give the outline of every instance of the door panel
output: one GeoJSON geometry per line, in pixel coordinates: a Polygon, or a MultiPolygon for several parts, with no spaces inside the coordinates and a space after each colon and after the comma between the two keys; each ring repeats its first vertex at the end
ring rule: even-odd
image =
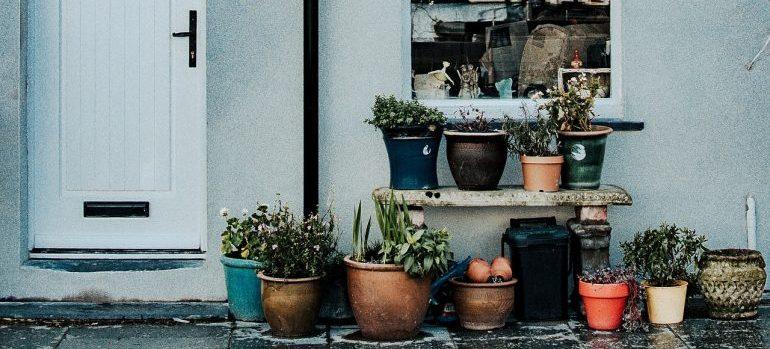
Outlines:
{"type": "Polygon", "coordinates": [[[43,0],[29,2],[28,86],[30,209],[31,248],[102,249],[206,249],[202,244],[205,226],[205,36],[205,2],[201,0],[63,0],[57,3],[43,0]],[[84,201],[145,201],[150,203],[150,215],[146,218],[88,218],[83,215],[84,201]],[[170,33],[189,30],[189,10],[197,10],[198,62],[196,67],[188,67],[188,38],[173,38],[170,33]]]}

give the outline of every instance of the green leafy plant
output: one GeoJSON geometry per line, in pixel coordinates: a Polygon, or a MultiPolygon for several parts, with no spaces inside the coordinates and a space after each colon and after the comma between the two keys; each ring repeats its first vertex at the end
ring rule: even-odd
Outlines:
{"type": "Polygon", "coordinates": [[[454,125],[456,130],[462,132],[488,132],[492,131],[490,120],[486,118],[484,111],[477,108],[465,107],[467,108],[461,108],[455,113],[461,116],[462,120],[454,125]],[[472,112],[475,116],[471,116],[472,112]]]}
{"type": "Polygon", "coordinates": [[[560,131],[591,131],[592,127],[591,122],[595,115],[593,110],[598,93],[599,95],[600,85],[598,78],[594,77],[587,77],[585,73],[568,80],[566,89],[560,86],[555,86],[551,89],[547,90],[550,98],[546,103],[540,105],[539,109],[547,111],[552,118],[555,118],[559,125],[560,131]]]}
{"type": "Polygon", "coordinates": [[[392,95],[386,96],[376,95],[374,104],[372,108],[373,118],[364,121],[382,130],[390,130],[402,127],[422,127],[435,130],[439,127],[444,125],[447,117],[436,108],[429,108],[414,100],[400,100],[392,95]]]}
{"type": "Polygon", "coordinates": [[[544,157],[558,155],[557,143],[558,123],[555,118],[543,116],[538,108],[535,114],[535,123],[534,128],[531,121],[532,116],[524,103],[521,107],[522,119],[516,119],[506,116],[503,126],[503,130],[509,134],[509,149],[512,154],[520,155],[544,157]]]}
{"type": "Polygon", "coordinates": [[[623,259],[627,267],[635,268],[645,280],[652,286],[673,286],[677,280],[693,280],[701,254],[706,250],[705,246],[706,238],[689,229],[663,223],[656,229],[648,229],[643,232],[638,232],[631,241],[623,242],[620,246],[624,255],[623,259]]]}
{"type": "Polygon", "coordinates": [[[646,325],[643,321],[641,311],[639,305],[641,301],[641,288],[635,277],[635,273],[632,269],[620,268],[604,268],[593,273],[585,272],[578,278],[584,282],[594,284],[614,284],[625,283],[628,287],[629,293],[623,315],[623,328],[627,331],[632,332],[642,329],[646,329],[646,325]]]}
{"type": "Polygon", "coordinates": [[[266,205],[259,205],[253,213],[249,214],[247,209],[243,210],[241,217],[232,216],[227,208],[222,208],[219,214],[225,221],[227,225],[221,235],[221,250],[222,254],[231,258],[246,259],[255,259],[255,249],[252,244],[254,241],[252,237],[255,227],[266,222],[266,218],[265,214],[267,209],[266,205]]]}

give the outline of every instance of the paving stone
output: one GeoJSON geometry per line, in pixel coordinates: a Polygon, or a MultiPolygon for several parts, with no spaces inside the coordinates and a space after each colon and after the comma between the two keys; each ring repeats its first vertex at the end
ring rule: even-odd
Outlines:
{"type": "Polygon", "coordinates": [[[770,348],[770,326],[767,325],[768,318],[742,321],[728,321],[705,319],[688,319],[684,323],[669,326],[688,346],[696,348],[770,348]]]}
{"type": "Polygon", "coordinates": [[[231,343],[231,348],[235,349],[242,348],[292,348],[301,349],[326,348],[328,344],[326,326],[317,326],[318,331],[315,335],[303,338],[281,338],[273,336],[267,323],[252,323],[238,322],[232,334],[231,343]]]}
{"type": "Polygon", "coordinates": [[[555,321],[553,322],[525,322],[509,323],[505,328],[488,331],[474,331],[462,329],[451,329],[452,336],[458,348],[525,348],[529,349],[550,348],[581,348],[577,337],[573,332],[566,321],[555,321]]]}
{"type": "Polygon", "coordinates": [[[102,326],[75,326],[70,328],[58,348],[65,349],[114,348],[139,348],[143,349],[158,348],[227,348],[231,329],[229,325],[204,325],[188,324],[172,325],[150,324],[123,324],[125,325],[102,326]]]}
{"type": "Polygon", "coordinates": [[[400,348],[434,349],[445,348],[455,348],[448,330],[444,327],[424,325],[418,337],[412,340],[395,342],[379,342],[369,341],[361,337],[359,328],[356,326],[337,326],[331,327],[329,334],[332,348],[400,348]]]}
{"type": "Polygon", "coordinates": [[[587,323],[583,320],[573,319],[569,321],[569,325],[573,332],[584,347],[593,348],[665,348],[670,349],[683,348],[687,348],[686,344],[669,328],[665,326],[649,326],[648,331],[626,332],[622,330],[612,331],[599,331],[588,328],[587,323]]]}
{"type": "Polygon", "coordinates": [[[57,327],[21,325],[12,324],[10,325],[0,325],[0,348],[5,349],[48,348],[52,348],[58,343],[65,332],[67,328],[61,328],[57,327]]]}

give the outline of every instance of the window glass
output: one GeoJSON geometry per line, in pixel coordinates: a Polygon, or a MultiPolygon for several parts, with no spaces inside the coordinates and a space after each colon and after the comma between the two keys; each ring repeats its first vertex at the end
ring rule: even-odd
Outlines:
{"type": "Polygon", "coordinates": [[[602,86],[601,97],[610,97],[610,0],[412,0],[411,8],[412,82],[413,97],[419,99],[494,99],[525,98],[537,91],[544,93],[555,86],[564,85],[570,78],[583,73],[598,78],[602,86]]]}

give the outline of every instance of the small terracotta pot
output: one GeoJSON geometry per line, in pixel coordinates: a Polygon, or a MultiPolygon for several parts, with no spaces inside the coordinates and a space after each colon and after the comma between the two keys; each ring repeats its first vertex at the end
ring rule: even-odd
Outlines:
{"type": "Polygon", "coordinates": [[[579,293],[582,298],[589,327],[598,330],[615,330],[621,326],[623,314],[629,293],[628,285],[624,283],[610,284],[595,284],[579,281],[579,293]]]}
{"type": "Polygon", "coordinates": [[[315,330],[315,322],[320,308],[321,282],[322,276],[306,278],[292,279],[275,278],[266,276],[261,271],[258,275],[262,282],[262,303],[266,319],[274,335],[280,337],[300,337],[312,334],[315,330]]]}
{"type": "Polygon", "coordinates": [[[555,192],[559,190],[559,182],[561,175],[561,171],[564,160],[563,155],[555,156],[540,157],[532,156],[520,155],[520,159],[522,167],[523,184],[525,191],[551,192],[555,192]]]}
{"type": "Polygon", "coordinates": [[[682,322],[684,317],[684,311],[686,299],[688,282],[680,280],[674,286],[666,287],[650,286],[646,280],[641,283],[645,288],[649,321],[654,324],[673,324],[682,322]]]}
{"type": "Polygon", "coordinates": [[[393,341],[411,339],[417,335],[427,311],[430,294],[430,278],[412,278],[403,270],[403,266],[392,264],[383,264],[363,263],[352,261],[348,255],[344,260],[348,268],[348,290],[350,302],[356,320],[361,330],[362,336],[368,339],[382,341],[393,341]]]}
{"type": "Polygon", "coordinates": [[[504,327],[507,318],[513,309],[514,303],[514,286],[518,282],[516,278],[502,283],[468,283],[460,281],[460,278],[454,278],[449,281],[454,287],[453,298],[461,326],[464,328],[474,330],[490,330],[504,327]]]}

